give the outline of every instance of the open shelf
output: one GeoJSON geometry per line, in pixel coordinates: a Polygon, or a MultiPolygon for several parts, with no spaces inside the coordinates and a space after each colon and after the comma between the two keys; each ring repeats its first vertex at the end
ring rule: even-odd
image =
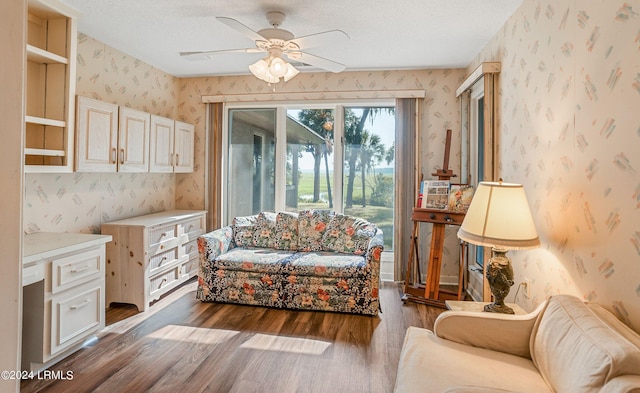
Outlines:
{"type": "Polygon", "coordinates": [[[45,50],[31,45],[27,45],[27,60],[43,64],[68,64],[68,60],[67,58],[45,50]]]}
{"type": "Polygon", "coordinates": [[[77,31],[74,20],[77,16],[77,12],[58,0],[28,0],[26,61],[25,143],[24,156],[25,172],[73,172],[73,152],[75,108],[75,66],[77,31]]]}

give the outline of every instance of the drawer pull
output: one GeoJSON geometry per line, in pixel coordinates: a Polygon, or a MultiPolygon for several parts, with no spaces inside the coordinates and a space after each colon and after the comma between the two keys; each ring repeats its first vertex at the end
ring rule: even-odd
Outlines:
{"type": "Polygon", "coordinates": [[[190,224],[187,230],[187,232],[190,232],[191,230],[194,226],[193,224],[190,224]]]}
{"type": "Polygon", "coordinates": [[[78,273],[86,270],[90,268],[90,266],[88,265],[84,265],[84,266],[77,268],[73,268],[68,271],[71,273],[78,273]]]}
{"type": "Polygon", "coordinates": [[[161,233],[160,238],[161,238],[167,235],[165,231],[164,233],[161,233]]]}
{"type": "Polygon", "coordinates": [[[71,305],[69,307],[70,310],[76,310],[85,306],[90,303],[90,300],[87,298],[85,298],[85,300],[79,304],[71,305]]]}
{"type": "Polygon", "coordinates": [[[160,265],[165,261],[167,260],[167,256],[165,256],[159,261],[159,265],[160,265]]]}
{"type": "Polygon", "coordinates": [[[160,289],[163,285],[164,284],[167,282],[167,278],[166,277],[162,279],[158,286],[158,289],[160,289]]]}

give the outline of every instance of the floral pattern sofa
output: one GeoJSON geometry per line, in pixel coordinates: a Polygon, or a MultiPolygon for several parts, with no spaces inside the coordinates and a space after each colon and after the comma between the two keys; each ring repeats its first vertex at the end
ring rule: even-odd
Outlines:
{"type": "Polygon", "coordinates": [[[198,276],[197,300],[205,301],[246,304],[280,308],[329,311],[376,315],[379,309],[380,260],[383,249],[383,232],[373,224],[360,218],[340,214],[327,210],[305,210],[298,213],[281,212],[277,213],[265,212],[252,216],[234,218],[232,225],[224,227],[198,237],[200,261],[198,276]]]}

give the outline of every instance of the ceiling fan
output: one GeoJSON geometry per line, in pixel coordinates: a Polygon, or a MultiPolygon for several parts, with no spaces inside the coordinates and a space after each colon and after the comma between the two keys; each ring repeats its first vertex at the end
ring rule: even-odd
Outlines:
{"type": "Polygon", "coordinates": [[[251,72],[257,77],[270,83],[278,83],[282,77],[286,82],[300,72],[284,60],[283,56],[290,60],[308,64],[337,74],[345,69],[344,65],[328,59],[304,52],[308,48],[331,44],[337,41],[350,38],[347,34],[340,30],[332,30],[296,38],[292,33],[279,27],[287,16],[281,11],[271,11],[266,13],[266,18],[272,27],[260,30],[256,32],[235,19],[226,17],[216,17],[216,19],[253,40],[256,48],[187,52],[180,52],[181,56],[197,58],[208,58],[212,55],[227,53],[256,53],[263,52],[268,53],[266,57],[249,66],[251,72]]]}

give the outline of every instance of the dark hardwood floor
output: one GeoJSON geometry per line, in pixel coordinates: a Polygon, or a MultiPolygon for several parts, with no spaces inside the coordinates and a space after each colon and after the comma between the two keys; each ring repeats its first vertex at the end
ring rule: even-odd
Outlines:
{"type": "Polygon", "coordinates": [[[185,392],[240,392],[309,393],[391,392],[395,383],[396,370],[405,332],[408,326],[432,327],[436,318],[444,309],[409,302],[405,305],[400,299],[402,288],[396,283],[384,283],[380,293],[383,312],[378,317],[311,311],[292,311],[249,306],[203,303],[195,300],[195,282],[189,282],[157,302],[146,312],[138,313],[135,306],[118,305],[107,310],[107,327],[99,335],[96,343],[77,352],[51,368],[55,372],[73,372],[73,380],[39,379],[22,382],[20,392],[185,392]]]}

